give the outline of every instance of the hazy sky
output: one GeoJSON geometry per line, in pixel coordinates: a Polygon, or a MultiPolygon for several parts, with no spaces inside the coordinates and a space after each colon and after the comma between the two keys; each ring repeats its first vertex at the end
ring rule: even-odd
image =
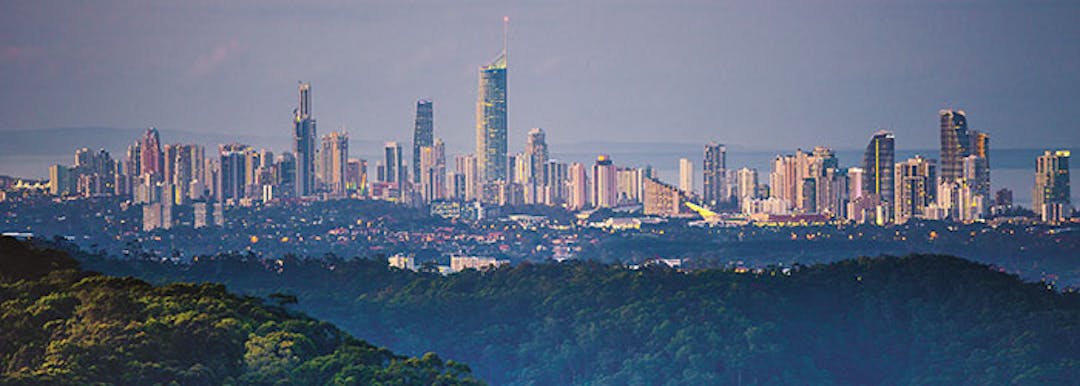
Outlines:
{"type": "Polygon", "coordinates": [[[769,149],[830,145],[836,148],[861,148],[876,127],[893,128],[900,148],[936,148],[938,141],[936,112],[945,106],[966,109],[972,127],[991,132],[995,147],[1080,146],[1080,1],[743,1],[443,1],[416,1],[195,1],[155,4],[145,1],[5,1],[0,16],[0,129],[85,126],[133,127],[275,136],[289,137],[298,79],[313,83],[314,111],[321,133],[344,126],[355,140],[410,140],[416,98],[434,98],[436,131],[455,150],[473,145],[477,68],[497,55],[502,45],[502,16],[510,16],[509,113],[512,149],[520,149],[529,127],[543,127],[552,143],[595,141],[719,142],[769,149]]]}

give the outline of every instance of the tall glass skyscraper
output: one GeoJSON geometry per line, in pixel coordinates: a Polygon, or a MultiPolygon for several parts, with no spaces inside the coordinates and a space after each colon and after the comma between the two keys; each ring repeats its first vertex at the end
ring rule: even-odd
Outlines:
{"type": "Polygon", "coordinates": [[[417,101],[413,145],[412,170],[413,182],[419,184],[422,176],[421,169],[421,147],[433,146],[433,102],[428,99],[422,99],[417,101]]]}
{"type": "Polygon", "coordinates": [[[720,203],[728,201],[729,197],[725,197],[726,185],[726,147],[715,142],[711,142],[705,145],[704,152],[704,157],[702,166],[703,182],[703,197],[706,204],[714,207],[720,203]]]}
{"type": "Polygon", "coordinates": [[[863,194],[876,194],[882,202],[894,204],[894,184],[895,146],[893,133],[885,130],[878,130],[873,136],[865,151],[863,168],[865,173],[863,180],[863,194]]]}
{"type": "Polygon", "coordinates": [[[407,174],[403,169],[402,150],[398,142],[392,141],[384,144],[385,175],[384,182],[393,182],[398,184],[399,188],[403,188],[403,183],[407,174]]]}
{"type": "Polygon", "coordinates": [[[312,103],[311,98],[311,84],[302,82],[298,87],[299,97],[299,106],[294,112],[294,150],[296,161],[295,185],[297,197],[302,197],[314,194],[316,186],[315,179],[315,156],[317,144],[316,123],[311,114],[312,103]]]}
{"type": "Polygon", "coordinates": [[[161,181],[164,175],[164,160],[158,130],[154,127],[150,127],[146,131],[140,142],[140,175],[150,174],[153,181],[161,181]]]}
{"type": "Polygon", "coordinates": [[[969,136],[965,112],[961,110],[954,110],[944,109],[939,111],[941,148],[940,153],[940,176],[942,181],[947,182],[963,177],[963,158],[972,154],[971,143],[969,136]]]}
{"type": "Polygon", "coordinates": [[[1068,217],[1071,206],[1071,196],[1069,166],[1070,150],[1047,151],[1037,158],[1035,180],[1033,191],[1033,209],[1042,217],[1043,221],[1056,222],[1062,218],[1068,217]]]}
{"type": "Polygon", "coordinates": [[[504,48],[501,54],[489,65],[480,67],[479,73],[478,96],[476,114],[476,147],[478,170],[481,181],[507,180],[507,54],[506,45],[504,39],[504,48]]]}

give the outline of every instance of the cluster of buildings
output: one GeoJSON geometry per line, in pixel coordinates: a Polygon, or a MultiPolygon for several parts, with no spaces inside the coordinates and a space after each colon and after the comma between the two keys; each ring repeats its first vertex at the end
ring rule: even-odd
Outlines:
{"type": "MultiPolygon", "coordinates": [[[[939,161],[918,155],[898,162],[895,158],[895,135],[885,130],[875,132],[866,148],[861,166],[840,168],[833,150],[818,146],[808,153],[798,149],[794,155],[778,155],[773,161],[768,185],[757,184],[757,171],[746,169],[737,170],[734,179],[742,213],[759,218],[771,215],[813,215],[828,219],[843,219],[858,223],[886,224],[907,222],[912,219],[949,220],[960,222],[975,222],[1012,205],[1012,192],[1004,189],[991,196],[989,152],[990,134],[969,129],[965,111],[945,109],[939,111],[941,148],[939,161]]],[[[1034,209],[1044,222],[1056,223],[1068,219],[1070,212],[1068,173],[1068,151],[1048,152],[1039,158],[1034,191],[1034,209]]]]}
{"type": "MultiPolygon", "coordinates": [[[[450,265],[436,265],[430,268],[441,274],[446,274],[459,272],[469,269],[481,271],[507,266],[511,263],[509,260],[486,257],[450,255],[450,265]]],[[[396,254],[387,258],[388,267],[404,270],[419,271],[422,267],[417,265],[414,257],[400,254],[396,254]]]]}
{"type": "MultiPolygon", "coordinates": [[[[223,144],[209,154],[197,144],[162,144],[157,129],[151,128],[129,148],[123,160],[114,160],[107,151],[77,150],[74,166],[51,166],[49,191],[56,196],[124,196],[144,207],[144,229],[171,228],[178,207],[192,212],[194,226],[222,225],[225,207],[286,200],[337,199],[381,199],[430,208],[432,214],[447,217],[482,218],[485,206],[556,205],[575,211],[605,208],[639,211],[646,215],[719,217],[718,212],[752,220],[845,221],[880,224],[901,223],[917,218],[972,222],[987,217],[995,206],[1011,205],[1011,192],[1000,190],[994,198],[990,194],[989,134],[969,129],[964,111],[940,110],[940,160],[918,157],[896,161],[894,133],[883,130],[873,134],[860,164],[842,168],[833,150],[822,146],[774,157],[767,177],[750,168],[728,169],[725,145],[714,142],[705,144],[701,163],[702,187],[697,193],[693,161],[680,159],[678,187],[661,181],[651,167],[618,166],[608,155],[599,155],[591,165],[552,159],[542,128],[529,129],[523,151],[513,154],[508,153],[507,88],[508,59],[505,44],[502,53],[480,69],[476,113],[475,152],[454,157],[448,166],[444,142],[435,137],[433,100],[417,100],[411,159],[407,161],[400,142],[386,142],[380,160],[376,160],[370,177],[368,160],[350,157],[348,134],[342,130],[318,136],[312,108],[312,88],[308,82],[298,86],[299,101],[293,118],[293,150],[277,154],[240,143],[223,144]]],[[[1034,192],[1034,209],[1045,222],[1061,222],[1071,214],[1067,151],[1055,151],[1039,157],[1034,192]]]]}
{"type": "MultiPolygon", "coordinates": [[[[965,113],[958,110],[940,110],[941,162],[918,155],[898,162],[895,158],[895,136],[891,131],[880,130],[871,137],[860,165],[842,168],[832,149],[816,146],[810,153],[799,150],[792,155],[779,155],[773,160],[768,185],[758,185],[757,189],[739,192],[742,212],[749,215],[814,215],[830,219],[843,219],[859,223],[903,223],[914,218],[968,222],[980,220],[990,214],[989,134],[969,129],[965,113]]],[[[736,184],[741,187],[753,187],[755,182],[744,180],[736,184]]],[[[753,170],[741,170],[748,180],[756,177],[753,170]]]]}
{"type": "MultiPolygon", "coordinates": [[[[844,218],[851,222],[880,224],[904,223],[913,218],[938,219],[967,223],[979,221],[994,212],[1009,208],[1012,204],[1012,191],[1000,189],[994,197],[990,195],[989,134],[969,129],[967,117],[962,110],[943,109],[939,111],[941,134],[941,161],[918,156],[895,162],[895,136],[889,131],[879,131],[870,139],[860,167],[839,168],[833,150],[817,146],[812,152],[796,151],[795,155],[774,158],[768,186],[740,191],[742,213],[747,214],[813,214],[831,218],[844,218]]],[[[1034,209],[1045,223],[1062,223],[1069,215],[1068,150],[1057,150],[1039,157],[1039,166],[1036,176],[1035,202],[1034,209]]],[[[744,180],[740,175],[754,178],[754,171],[741,170],[737,176],[739,186],[753,187],[753,182],[744,180]]]]}

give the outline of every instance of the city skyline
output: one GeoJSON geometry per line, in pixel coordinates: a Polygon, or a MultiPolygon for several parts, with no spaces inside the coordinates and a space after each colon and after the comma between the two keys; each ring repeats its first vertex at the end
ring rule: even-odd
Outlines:
{"type": "MultiPolygon", "coordinates": [[[[640,2],[631,7],[512,4],[489,7],[473,4],[424,10],[426,4],[349,6],[323,2],[295,8],[275,3],[250,16],[244,3],[229,6],[105,4],[89,9],[48,9],[49,5],[28,5],[11,13],[18,16],[66,15],[74,25],[88,24],[90,16],[106,11],[135,20],[110,27],[93,27],[81,38],[39,23],[30,28],[12,29],[0,64],[6,73],[29,75],[9,78],[4,101],[0,130],[77,126],[136,127],[156,126],[162,129],[259,135],[276,132],[293,101],[275,90],[304,78],[320,89],[320,119],[334,127],[349,127],[352,139],[377,142],[406,139],[414,116],[412,101],[425,96],[441,103],[435,117],[451,154],[471,146],[476,67],[499,45],[498,19],[508,14],[514,22],[515,69],[507,83],[514,83],[507,142],[519,145],[530,127],[544,127],[554,144],[618,139],[622,141],[696,143],[698,138],[720,138],[725,144],[758,149],[790,148],[823,142],[839,149],[860,148],[863,134],[884,127],[899,133],[925,131],[934,111],[943,108],[965,109],[974,117],[971,128],[995,133],[995,142],[1020,147],[1077,147],[1080,130],[1069,130],[1078,119],[1068,105],[1079,78],[1072,70],[1080,56],[1064,47],[1079,30],[1065,18],[1076,5],[1063,4],[1019,5],[1004,3],[946,5],[935,1],[904,5],[808,6],[682,4],[674,7],[640,2]],[[331,66],[343,51],[328,49],[320,39],[294,48],[300,52],[284,64],[263,62],[249,74],[240,74],[267,54],[266,40],[304,26],[321,16],[327,19],[325,29],[341,32],[367,55],[357,66],[331,66]],[[162,57],[175,59],[175,64],[131,60],[113,66],[114,57],[92,57],[75,66],[59,58],[55,39],[75,41],[96,36],[88,45],[122,58],[172,45],[182,48],[162,57]],[[242,21],[183,38],[182,20],[222,10],[221,18],[244,14],[242,21]],[[358,29],[370,32],[391,30],[403,33],[403,40],[425,41],[420,47],[403,47],[356,33],[358,29]],[[773,33],[743,22],[722,23],[739,12],[751,19],[777,18],[773,33]],[[949,42],[955,61],[939,63],[922,56],[940,48],[939,42],[949,42]],[[148,21],[159,22],[162,29],[143,39],[123,33],[148,21]],[[958,12],[966,15],[961,29],[926,28],[958,12]],[[403,13],[428,22],[443,34],[409,29],[403,13]],[[296,19],[271,32],[266,27],[284,12],[295,12],[296,19]],[[840,21],[845,15],[870,20],[888,14],[879,29],[862,21],[840,21]],[[345,19],[362,11],[372,11],[354,27],[343,26],[345,19]],[[639,24],[651,12],[670,17],[639,24]],[[844,58],[859,51],[861,62],[848,65],[844,58]],[[198,84],[203,98],[187,98],[195,91],[186,84],[198,84]],[[1048,119],[1036,127],[1031,126],[1031,114],[1048,119]],[[732,32],[747,32],[743,41],[730,41],[732,32]],[[42,74],[65,81],[60,89],[42,74]],[[807,30],[803,38],[791,33],[796,26],[807,30]],[[672,60],[680,63],[680,71],[669,71],[672,60]],[[757,80],[752,90],[739,79],[757,80]],[[114,80],[121,69],[132,74],[114,80]],[[699,13],[709,13],[715,20],[703,20],[699,13]]],[[[901,148],[935,148],[935,139],[911,136],[901,148]]],[[[7,28],[16,28],[26,21],[12,21],[7,28]]]]}
{"type": "Polygon", "coordinates": [[[0,318],[0,383],[81,384],[549,384],[1066,384],[1080,369],[1080,189],[1071,188],[1080,150],[1080,49],[1080,3],[1057,0],[829,0],[814,2],[774,0],[473,0],[469,1],[291,0],[170,1],[103,0],[96,2],[11,2],[0,15],[0,230],[0,281],[6,310],[0,318]]]}

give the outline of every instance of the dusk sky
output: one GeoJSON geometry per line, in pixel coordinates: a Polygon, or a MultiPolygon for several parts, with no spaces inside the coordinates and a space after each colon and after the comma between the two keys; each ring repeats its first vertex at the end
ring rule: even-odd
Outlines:
{"type": "Polygon", "coordinates": [[[544,127],[552,144],[593,141],[702,143],[711,140],[758,149],[784,149],[822,144],[842,149],[863,147],[874,129],[893,128],[901,148],[937,148],[937,110],[950,107],[967,110],[971,127],[992,133],[994,147],[1080,147],[1080,1],[860,1],[723,2],[699,1],[311,1],[297,3],[274,1],[190,1],[159,4],[142,1],[5,1],[0,24],[0,130],[91,126],[235,133],[239,135],[290,136],[297,80],[311,81],[320,134],[344,126],[355,140],[410,140],[416,98],[435,100],[435,131],[454,150],[470,149],[474,140],[477,67],[490,61],[502,48],[502,16],[510,16],[509,92],[510,150],[520,149],[529,127],[544,127]]]}

